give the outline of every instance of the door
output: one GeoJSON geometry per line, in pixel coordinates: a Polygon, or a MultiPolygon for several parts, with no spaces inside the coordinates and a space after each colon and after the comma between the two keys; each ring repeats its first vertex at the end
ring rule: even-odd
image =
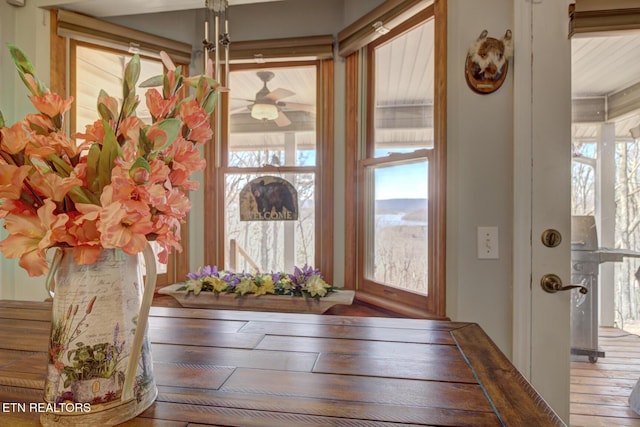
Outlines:
{"type": "Polygon", "coordinates": [[[516,46],[514,64],[514,284],[514,362],[536,389],[567,423],[569,419],[570,354],[570,292],[546,293],[540,285],[543,275],[555,273],[566,285],[570,283],[570,179],[571,67],[570,42],[567,36],[567,13],[569,1],[557,1],[514,2],[514,38],[516,46]],[[557,247],[544,246],[541,236],[548,229],[560,231],[561,241],[557,247]]]}

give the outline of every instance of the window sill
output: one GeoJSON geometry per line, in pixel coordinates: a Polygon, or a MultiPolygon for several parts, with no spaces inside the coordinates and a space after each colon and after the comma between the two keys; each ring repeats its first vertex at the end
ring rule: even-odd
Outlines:
{"type": "Polygon", "coordinates": [[[438,316],[432,313],[414,308],[376,295],[361,291],[356,291],[355,300],[356,301],[371,305],[406,317],[413,318],[437,320],[450,320],[448,317],[438,316]]]}

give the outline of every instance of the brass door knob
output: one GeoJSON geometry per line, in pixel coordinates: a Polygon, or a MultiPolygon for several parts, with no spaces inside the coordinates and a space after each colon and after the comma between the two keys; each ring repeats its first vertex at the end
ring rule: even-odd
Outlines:
{"type": "Polygon", "coordinates": [[[555,293],[559,291],[564,291],[574,289],[579,289],[579,292],[583,294],[587,294],[589,290],[585,287],[580,285],[573,285],[563,286],[562,281],[560,277],[554,274],[545,274],[541,279],[541,286],[543,290],[549,293],[555,293]]]}

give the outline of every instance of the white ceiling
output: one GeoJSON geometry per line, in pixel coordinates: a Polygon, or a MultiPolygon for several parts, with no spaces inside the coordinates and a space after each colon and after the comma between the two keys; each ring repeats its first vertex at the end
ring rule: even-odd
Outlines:
{"type": "MultiPolygon", "coordinates": [[[[578,38],[572,38],[572,98],[598,97],[610,95],[621,91],[640,81],[640,35],[634,32],[624,35],[618,35],[578,38]]],[[[614,120],[618,139],[630,138],[629,129],[640,124],[640,109],[614,120]]],[[[594,141],[599,136],[600,123],[582,124],[573,124],[573,136],[575,141],[594,141]]]]}
{"type": "MultiPolygon", "coordinates": [[[[100,18],[118,16],[143,14],[195,9],[204,9],[206,4],[204,0],[111,0],[107,1],[103,0],[36,0],[36,4],[41,7],[56,7],[100,18]]],[[[234,6],[246,4],[271,2],[283,0],[228,0],[229,6],[234,6]]]]}

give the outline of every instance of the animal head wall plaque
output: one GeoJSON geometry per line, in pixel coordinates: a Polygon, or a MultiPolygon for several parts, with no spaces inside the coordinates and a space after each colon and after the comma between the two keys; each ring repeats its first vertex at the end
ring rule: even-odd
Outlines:
{"type": "Polygon", "coordinates": [[[275,176],[263,176],[254,179],[247,183],[240,193],[240,221],[271,221],[294,220],[298,220],[298,198],[297,191],[289,181],[275,176]]]}
{"type": "Polygon", "coordinates": [[[488,37],[488,31],[484,30],[475,42],[470,46],[465,65],[465,73],[467,82],[471,89],[480,94],[486,94],[494,92],[501,87],[507,75],[509,62],[508,60],[513,54],[513,47],[512,34],[511,30],[507,30],[504,36],[500,39],[488,37]]]}

